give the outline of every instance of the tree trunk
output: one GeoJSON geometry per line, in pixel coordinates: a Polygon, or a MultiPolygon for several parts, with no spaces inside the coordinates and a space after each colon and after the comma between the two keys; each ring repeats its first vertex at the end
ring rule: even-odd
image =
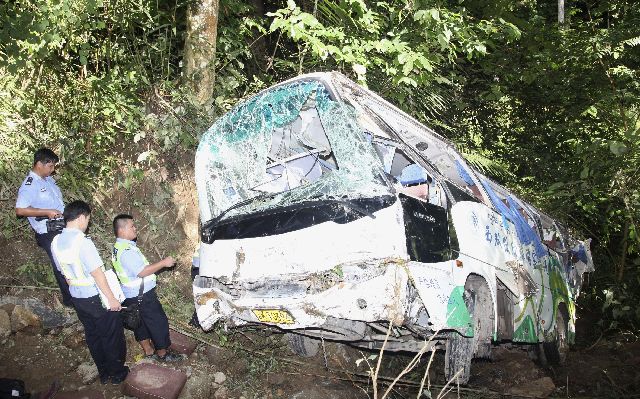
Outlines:
{"type": "Polygon", "coordinates": [[[565,21],[565,7],[564,0],[558,0],[558,21],[559,25],[563,25],[565,21]]]}
{"type": "MultiPolygon", "coordinates": [[[[254,62],[247,65],[248,73],[250,77],[257,75],[269,63],[266,38],[259,33],[256,29],[252,29],[252,35],[246,39],[250,46],[250,50],[252,53],[254,62]]],[[[250,0],[250,3],[253,7],[253,17],[257,20],[265,18],[265,9],[263,0],[250,0]]]]}
{"type": "Polygon", "coordinates": [[[626,262],[627,258],[628,244],[628,239],[630,231],[630,224],[628,220],[625,223],[624,233],[622,244],[620,260],[617,268],[616,277],[618,283],[622,282],[624,277],[625,267],[626,262]]]}
{"type": "Polygon", "coordinates": [[[219,0],[197,0],[189,5],[187,16],[187,33],[184,51],[184,74],[199,102],[203,105],[209,103],[213,96],[213,88],[215,80],[215,59],[217,32],[217,26],[219,6],[219,0]]]}

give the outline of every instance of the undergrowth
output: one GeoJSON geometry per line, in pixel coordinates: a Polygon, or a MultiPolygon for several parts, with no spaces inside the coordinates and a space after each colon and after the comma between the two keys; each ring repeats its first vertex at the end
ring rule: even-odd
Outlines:
{"type": "Polygon", "coordinates": [[[49,262],[27,261],[16,269],[18,277],[24,285],[28,285],[48,287],[57,287],[55,278],[51,266],[49,262]]]}

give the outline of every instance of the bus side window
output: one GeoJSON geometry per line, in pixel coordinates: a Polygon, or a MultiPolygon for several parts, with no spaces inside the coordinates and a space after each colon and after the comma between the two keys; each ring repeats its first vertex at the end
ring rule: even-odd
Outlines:
{"type": "Polygon", "coordinates": [[[403,169],[401,174],[398,179],[402,187],[400,191],[407,195],[438,206],[443,206],[444,203],[441,197],[443,191],[439,183],[433,179],[423,167],[417,164],[410,164],[403,169]]]}

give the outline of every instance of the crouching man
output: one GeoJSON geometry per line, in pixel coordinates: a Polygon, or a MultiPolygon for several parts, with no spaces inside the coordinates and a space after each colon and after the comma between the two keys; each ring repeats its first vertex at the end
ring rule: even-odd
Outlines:
{"type": "Polygon", "coordinates": [[[99,373],[101,383],[106,384],[109,380],[113,384],[120,384],[128,374],[129,368],[124,365],[126,354],[126,345],[120,312],[121,305],[110,288],[103,270],[103,263],[93,241],[85,235],[90,220],[91,210],[90,205],[83,201],[73,201],[65,207],[63,215],[67,225],[52,241],[51,250],[57,268],[62,272],[68,284],[72,302],[78,317],[84,327],[86,341],[99,373]],[[98,288],[106,298],[106,304],[101,301],[98,288]]]}
{"type": "Polygon", "coordinates": [[[126,298],[122,306],[128,306],[138,300],[141,286],[143,294],[140,300],[140,312],[141,322],[139,327],[134,330],[135,340],[140,343],[146,357],[163,362],[170,362],[183,360],[183,356],[167,351],[171,344],[168,319],[155,292],[156,282],[156,272],[174,265],[175,261],[171,256],[149,265],[149,263],[136,244],[137,232],[132,215],[120,214],[113,219],[113,227],[116,238],[112,255],[112,262],[126,298]]]}

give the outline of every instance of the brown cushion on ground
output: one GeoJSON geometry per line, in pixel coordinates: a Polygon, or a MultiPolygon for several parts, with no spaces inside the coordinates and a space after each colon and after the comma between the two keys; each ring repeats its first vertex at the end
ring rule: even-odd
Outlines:
{"type": "Polygon", "coordinates": [[[184,335],[170,329],[170,338],[172,344],[170,348],[175,352],[184,354],[189,357],[194,351],[197,345],[196,341],[184,335]]]}
{"type": "Polygon", "coordinates": [[[56,399],[104,399],[103,393],[92,389],[86,389],[86,390],[62,392],[58,392],[55,396],[56,399]]]}
{"type": "Polygon", "coordinates": [[[140,363],[131,371],[122,385],[122,394],[129,396],[133,396],[142,399],[177,399],[186,382],[187,378],[186,374],[180,371],[171,369],[150,363],[140,363]]]}

